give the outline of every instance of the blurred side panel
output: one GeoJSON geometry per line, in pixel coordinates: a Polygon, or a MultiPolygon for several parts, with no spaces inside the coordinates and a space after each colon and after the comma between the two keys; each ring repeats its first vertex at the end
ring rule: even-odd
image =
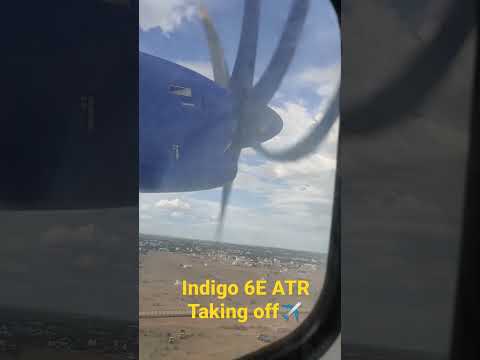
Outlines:
{"type": "Polygon", "coordinates": [[[462,227],[472,102],[476,40],[474,1],[381,1],[371,0],[359,2],[349,0],[342,3],[342,113],[339,162],[342,179],[342,356],[347,359],[369,359],[373,358],[446,359],[449,353],[462,227]]]}
{"type": "Polygon", "coordinates": [[[130,0],[115,1],[84,0],[74,1],[11,2],[2,9],[1,31],[3,60],[2,91],[2,129],[0,133],[0,162],[2,166],[0,181],[0,357],[23,358],[111,358],[112,354],[133,358],[137,355],[138,316],[138,2],[130,0]]]}

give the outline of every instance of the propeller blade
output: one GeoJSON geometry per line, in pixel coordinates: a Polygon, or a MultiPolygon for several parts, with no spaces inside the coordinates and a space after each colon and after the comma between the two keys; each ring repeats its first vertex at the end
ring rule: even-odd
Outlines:
{"type": "Polygon", "coordinates": [[[229,84],[229,77],[228,68],[224,56],[224,52],[218,34],[210,17],[207,10],[204,6],[199,6],[199,13],[207,39],[208,45],[209,46],[210,60],[212,64],[214,79],[215,82],[221,86],[227,88],[229,84]]]}
{"type": "Polygon", "coordinates": [[[257,49],[260,7],[260,0],[245,0],[241,36],[237,56],[232,74],[230,85],[233,91],[239,94],[245,94],[244,90],[252,88],[255,66],[257,49]]]}
{"type": "Polygon", "coordinates": [[[322,119],[318,122],[310,133],[301,140],[289,148],[275,151],[269,150],[264,147],[260,144],[255,145],[254,149],[269,159],[282,162],[293,161],[300,159],[308,155],[314,151],[324,139],[328,133],[336,119],[339,117],[339,90],[338,88],[328,107],[322,119]]]}
{"type": "Polygon", "coordinates": [[[297,47],[298,43],[306,18],[310,4],[310,0],[295,0],[292,5],[287,22],[276,50],[267,68],[253,90],[253,94],[252,99],[261,104],[267,104],[273,97],[279,87],[288,68],[291,63],[297,47]]]}
{"type": "Polygon", "coordinates": [[[233,182],[228,182],[230,183],[225,184],[222,189],[222,196],[220,212],[218,220],[216,232],[215,237],[215,241],[220,242],[222,239],[224,225],[224,222],[226,211],[228,204],[230,196],[232,190],[233,182]]]}

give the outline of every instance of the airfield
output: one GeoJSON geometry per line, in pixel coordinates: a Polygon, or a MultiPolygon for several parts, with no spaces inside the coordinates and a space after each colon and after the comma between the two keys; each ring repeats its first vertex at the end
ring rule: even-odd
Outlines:
{"type": "Polygon", "coordinates": [[[311,309],[322,288],[326,257],[321,254],[294,251],[288,250],[235,245],[141,236],[139,253],[140,319],[139,346],[140,360],[168,359],[217,359],[232,359],[258,349],[286,335],[301,323],[311,309]],[[185,279],[189,282],[201,283],[211,279],[218,282],[243,284],[249,280],[265,279],[270,284],[278,280],[300,279],[310,281],[309,296],[284,295],[248,296],[243,293],[220,300],[214,296],[182,296],[181,281],[185,279]],[[192,319],[187,304],[194,303],[205,305],[212,303],[235,307],[247,306],[250,310],[268,303],[293,304],[302,301],[299,323],[292,318],[284,320],[280,314],[277,319],[256,319],[251,315],[246,322],[241,323],[236,319],[192,319]]]}

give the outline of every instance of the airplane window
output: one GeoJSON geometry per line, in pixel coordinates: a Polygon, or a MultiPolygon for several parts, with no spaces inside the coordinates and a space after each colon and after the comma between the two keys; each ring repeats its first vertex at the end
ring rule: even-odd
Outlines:
{"type": "Polygon", "coordinates": [[[313,307],[322,289],[330,235],[338,137],[338,89],[340,78],[340,34],[336,14],[328,0],[313,1],[241,0],[226,2],[207,0],[199,7],[195,1],[166,1],[140,0],[140,126],[139,253],[140,359],[230,359],[247,354],[286,336],[304,320],[313,307]],[[202,95],[202,107],[206,110],[192,122],[174,122],[171,118],[192,116],[158,95],[168,87],[170,93],[183,95],[184,88],[170,85],[180,79],[183,86],[191,86],[202,95]],[[177,160],[161,152],[182,143],[177,160]]]}

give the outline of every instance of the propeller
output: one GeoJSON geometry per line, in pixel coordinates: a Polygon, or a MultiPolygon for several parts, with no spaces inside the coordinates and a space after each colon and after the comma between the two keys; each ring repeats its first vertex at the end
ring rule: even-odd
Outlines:
{"type": "Polygon", "coordinates": [[[223,87],[227,88],[229,83],[229,77],[228,68],[224,56],[224,52],[221,46],[220,42],[219,37],[210,18],[207,10],[204,5],[200,4],[199,7],[199,15],[202,21],[207,38],[212,66],[213,69],[214,81],[223,87]]]}
{"type": "MultiPolygon", "coordinates": [[[[322,141],[339,115],[339,89],[335,94],[328,106],[323,118],[308,135],[291,148],[275,152],[270,151],[262,146],[262,142],[270,139],[281,131],[283,122],[278,114],[272,109],[268,105],[278,89],[294,57],[310,6],[311,0],[293,0],[285,26],[276,49],[265,71],[257,83],[253,86],[257,50],[261,0],[245,0],[244,5],[240,42],[231,78],[228,74],[228,70],[219,37],[205,7],[200,6],[200,16],[208,43],[215,82],[231,91],[233,98],[233,115],[236,121],[236,126],[233,142],[230,149],[238,163],[242,148],[251,147],[267,158],[279,161],[292,161],[305,157],[314,151],[322,141]]],[[[233,186],[233,182],[223,185],[220,211],[215,238],[217,242],[221,240],[227,208],[233,186]]]]}

